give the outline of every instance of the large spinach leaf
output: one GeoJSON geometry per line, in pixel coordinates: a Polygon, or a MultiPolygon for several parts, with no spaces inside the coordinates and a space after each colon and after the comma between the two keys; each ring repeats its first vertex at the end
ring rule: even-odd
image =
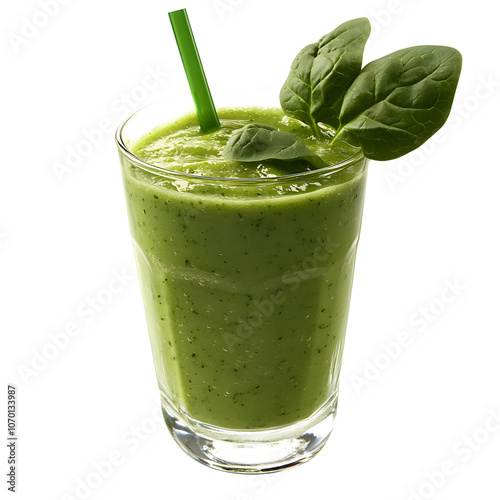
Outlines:
{"type": "Polygon", "coordinates": [[[370,24],[367,18],[359,18],[344,23],[330,33],[324,36],[316,43],[307,46],[299,52],[292,64],[289,75],[280,93],[280,100],[283,111],[288,115],[302,121],[311,127],[317,137],[321,136],[316,123],[322,122],[332,126],[335,130],[339,125],[339,116],[343,98],[346,91],[353,82],[361,70],[363,51],[370,32],[370,24]]]}
{"type": "Polygon", "coordinates": [[[340,114],[340,126],[335,137],[341,136],[356,146],[360,147],[366,157],[377,160],[390,160],[404,155],[418,147],[431,137],[445,122],[450,112],[461,69],[461,55],[456,49],[442,46],[418,46],[400,50],[369,63],[361,72],[345,95],[340,114]]]}

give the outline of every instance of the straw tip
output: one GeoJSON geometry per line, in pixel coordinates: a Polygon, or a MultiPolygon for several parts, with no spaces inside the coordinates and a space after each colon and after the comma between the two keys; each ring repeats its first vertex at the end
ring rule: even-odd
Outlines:
{"type": "Polygon", "coordinates": [[[186,8],[182,8],[184,9],[180,9],[172,11],[171,11],[168,13],[169,17],[175,16],[181,14],[187,14],[186,8]]]}

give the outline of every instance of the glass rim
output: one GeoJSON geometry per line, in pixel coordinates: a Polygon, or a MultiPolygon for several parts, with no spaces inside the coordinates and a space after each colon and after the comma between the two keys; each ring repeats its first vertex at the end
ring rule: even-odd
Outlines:
{"type": "Polygon", "coordinates": [[[145,109],[167,101],[167,99],[154,102],[142,107],[134,112],[120,123],[115,134],[115,140],[119,150],[125,156],[136,166],[152,174],[164,177],[166,176],[175,177],[197,182],[211,182],[215,181],[229,184],[233,183],[237,184],[265,182],[264,183],[284,181],[287,182],[292,181],[296,178],[302,180],[306,177],[327,174],[340,171],[362,160],[367,160],[360,149],[354,154],[339,162],[316,169],[272,177],[255,177],[247,178],[225,177],[207,176],[178,171],[159,166],[145,161],[133,153],[126,145],[122,135],[124,129],[128,122],[145,109]]]}

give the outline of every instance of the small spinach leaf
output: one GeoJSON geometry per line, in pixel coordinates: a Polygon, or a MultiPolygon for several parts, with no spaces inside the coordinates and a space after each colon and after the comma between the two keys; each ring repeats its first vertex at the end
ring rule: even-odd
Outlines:
{"type": "Polygon", "coordinates": [[[414,150],[426,141],[444,124],[450,113],[461,69],[462,56],[455,48],[440,46],[417,46],[400,50],[372,62],[364,68],[346,93],[342,106],[340,117],[340,127],[333,142],[339,136],[356,146],[360,147],[367,158],[378,160],[389,160],[397,158],[414,150]]]}
{"type": "Polygon", "coordinates": [[[235,131],[229,139],[222,153],[224,158],[237,161],[246,162],[258,162],[266,160],[281,160],[286,161],[301,160],[305,160],[317,168],[326,166],[326,163],[317,155],[310,150],[294,134],[279,131],[270,126],[254,123],[245,126],[235,131]]]}
{"type": "Polygon", "coordinates": [[[288,115],[309,125],[317,137],[321,137],[316,123],[323,122],[337,129],[339,125],[339,116],[343,98],[346,91],[358,75],[361,69],[363,50],[370,33],[370,24],[367,18],[358,18],[344,23],[328,34],[322,37],[318,42],[307,46],[299,52],[292,64],[290,73],[280,93],[280,100],[283,111],[288,115]]]}

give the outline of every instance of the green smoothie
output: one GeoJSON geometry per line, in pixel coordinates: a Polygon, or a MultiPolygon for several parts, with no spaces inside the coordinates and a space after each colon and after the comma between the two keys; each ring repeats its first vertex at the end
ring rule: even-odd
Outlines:
{"type": "Polygon", "coordinates": [[[203,135],[194,114],[154,129],[130,147],[134,154],[155,168],[139,168],[131,162],[122,162],[129,217],[157,376],[163,396],[189,418],[219,427],[238,429],[261,429],[290,424],[309,417],[336,394],[347,320],[357,243],[360,229],[366,177],[366,161],[358,151],[342,143],[331,149],[328,129],[324,129],[324,140],[313,137],[309,128],[274,109],[245,108],[219,111],[221,129],[203,135]],[[344,167],[315,170],[306,162],[238,163],[222,158],[221,152],[232,132],[249,123],[262,123],[294,134],[329,164],[345,161],[344,167]]]}

